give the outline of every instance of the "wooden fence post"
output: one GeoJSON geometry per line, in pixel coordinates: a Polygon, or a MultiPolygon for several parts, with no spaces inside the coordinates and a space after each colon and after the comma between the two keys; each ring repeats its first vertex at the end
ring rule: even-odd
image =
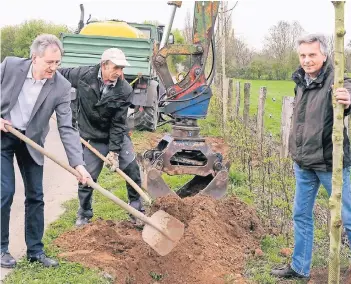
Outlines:
{"type": "Polygon", "coordinates": [[[223,85],[222,102],[222,110],[223,118],[222,133],[225,134],[225,132],[228,116],[227,112],[228,110],[228,86],[229,82],[228,78],[224,77],[223,78],[223,85]]]}
{"type": "Polygon", "coordinates": [[[259,100],[257,116],[257,129],[258,139],[262,145],[264,130],[264,109],[266,97],[267,89],[266,87],[261,87],[260,90],[259,96],[259,100]]]}
{"type": "Polygon", "coordinates": [[[294,97],[283,97],[282,111],[281,128],[281,142],[280,157],[283,158],[287,158],[288,156],[288,148],[289,136],[291,125],[291,121],[293,113],[293,111],[294,97]]]}
{"type": "Polygon", "coordinates": [[[244,102],[243,117],[243,121],[245,126],[248,126],[249,121],[249,117],[250,99],[250,90],[251,84],[249,83],[245,83],[244,86],[244,102]]]}
{"type": "Polygon", "coordinates": [[[234,79],[230,78],[228,84],[228,106],[229,120],[232,121],[233,121],[234,117],[234,106],[233,89],[233,80],[234,79]]]}
{"type": "Polygon", "coordinates": [[[236,91],[235,108],[234,117],[237,118],[239,117],[240,101],[240,81],[237,81],[236,84],[236,91]]]}

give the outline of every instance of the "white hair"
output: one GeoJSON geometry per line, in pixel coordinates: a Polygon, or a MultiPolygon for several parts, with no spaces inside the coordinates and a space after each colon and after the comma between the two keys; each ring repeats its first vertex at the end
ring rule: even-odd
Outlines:
{"type": "Polygon", "coordinates": [[[61,42],[55,35],[49,34],[41,34],[35,38],[30,48],[30,57],[32,57],[34,53],[42,57],[48,46],[55,45],[60,51],[62,56],[63,52],[63,46],[61,42]]]}
{"type": "Polygon", "coordinates": [[[325,36],[321,34],[308,34],[310,35],[306,35],[299,38],[297,42],[299,48],[300,45],[304,43],[310,43],[319,42],[320,46],[320,50],[323,55],[328,55],[328,50],[327,41],[325,36]]]}

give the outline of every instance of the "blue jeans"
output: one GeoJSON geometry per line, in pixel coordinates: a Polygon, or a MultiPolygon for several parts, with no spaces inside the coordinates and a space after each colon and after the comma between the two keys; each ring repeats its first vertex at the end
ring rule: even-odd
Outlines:
{"type": "MultiPolygon", "coordinates": [[[[294,227],[294,236],[295,244],[291,266],[294,271],[305,276],[310,276],[310,271],[312,259],[312,254],[314,233],[313,210],[318,190],[321,184],[326,188],[329,196],[331,195],[332,189],[332,172],[326,172],[310,170],[304,170],[294,163],[294,169],[296,181],[296,190],[295,194],[293,215],[294,227]]],[[[350,176],[350,168],[343,168],[343,175],[342,203],[342,217],[343,225],[346,231],[349,241],[351,241],[351,199],[350,176]]]]}
{"type": "Polygon", "coordinates": [[[7,252],[9,243],[9,230],[10,212],[15,189],[14,155],[16,155],[17,162],[23,179],[25,190],[25,239],[27,247],[27,256],[35,256],[43,252],[43,245],[42,240],[44,229],[44,220],[43,181],[43,167],[35,163],[28,151],[25,143],[10,133],[1,132],[1,252],[7,252]]]}

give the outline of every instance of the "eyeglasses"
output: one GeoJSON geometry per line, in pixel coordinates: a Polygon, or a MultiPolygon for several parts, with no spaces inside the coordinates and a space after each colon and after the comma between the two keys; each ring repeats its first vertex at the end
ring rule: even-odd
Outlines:
{"type": "Polygon", "coordinates": [[[61,65],[61,61],[45,61],[45,63],[51,67],[55,66],[59,67],[61,65]]]}

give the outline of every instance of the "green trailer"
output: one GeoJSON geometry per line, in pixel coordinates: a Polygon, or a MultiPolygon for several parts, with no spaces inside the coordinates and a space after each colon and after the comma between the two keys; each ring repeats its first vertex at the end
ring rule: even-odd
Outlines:
{"type": "Polygon", "coordinates": [[[133,94],[132,106],[128,114],[129,127],[139,130],[145,130],[154,131],[157,125],[158,117],[157,107],[160,94],[165,91],[162,87],[152,66],[152,57],[154,45],[159,42],[162,37],[163,27],[159,27],[149,24],[145,24],[127,23],[142,32],[143,38],[129,38],[112,36],[108,36],[62,33],[61,38],[64,49],[64,54],[62,60],[62,67],[66,68],[82,66],[92,66],[99,63],[102,53],[109,48],[119,48],[125,53],[127,60],[131,66],[125,67],[124,72],[125,77],[128,82],[132,83],[134,95],[133,94]]]}

